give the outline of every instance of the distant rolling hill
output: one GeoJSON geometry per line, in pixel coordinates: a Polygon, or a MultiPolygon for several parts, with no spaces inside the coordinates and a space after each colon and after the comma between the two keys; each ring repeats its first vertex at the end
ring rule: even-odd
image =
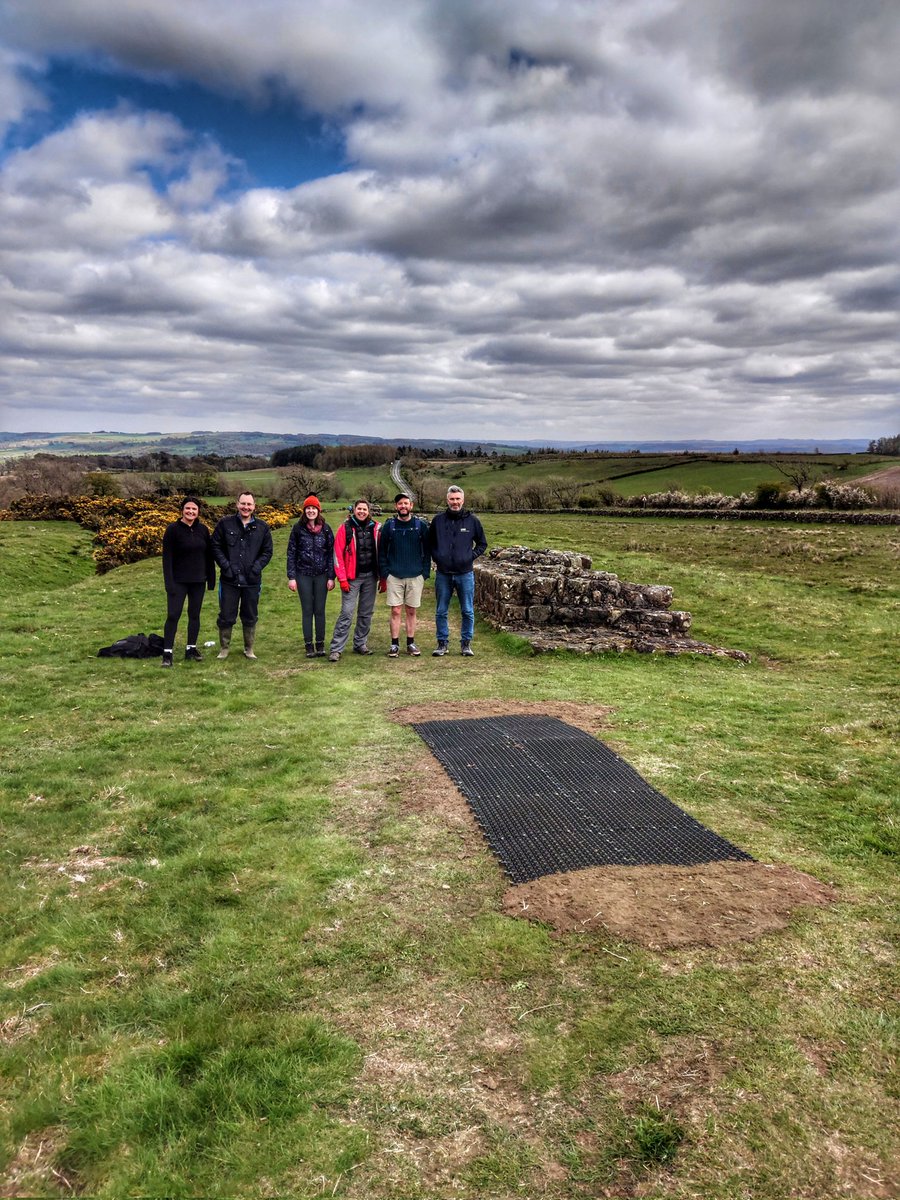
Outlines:
{"type": "MultiPolygon", "coordinates": [[[[398,444],[399,439],[346,433],[302,433],[280,434],[257,431],[200,431],[180,433],[151,432],[136,434],[113,431],[77,432],[0,432],[0,457],[42,452],[60,454],[107,454],[164,451],[184,455],[271,455],[274,451],[299,444],[319,442],[324,445],[354,445],[364,443],[398,444]]],[[[555,439],[507,442],[425,438],[405,438],[404,443],[426,452],[441,447],[451,454],[460,447],[470,451],[476,447],[488,452],[515,454],[541,448],[613,452],[723,454],[737,450],[741,453],[864,453],[870,442],[866,439],[815,440],[811,439],[769,439],[718,441],[708,440],[606,441],[564,441],[555,439]]]]}

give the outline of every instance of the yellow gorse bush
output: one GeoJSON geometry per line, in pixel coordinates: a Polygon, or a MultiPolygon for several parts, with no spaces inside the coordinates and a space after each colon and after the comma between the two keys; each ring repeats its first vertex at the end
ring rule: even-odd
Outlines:
{"type": "MultiPolygon", "coordinates": [[[[95,532],[93,556],[100,575],[121,565],[161,554],[166,526],[180,517],[177,498],[154,499],[81,496],[54,497],[36,494],[23,497],[13,502],[8,509],[0,511],[0,520],[74,520],[84,527],[95,532]]],[[[257,515],[273,529],[280,528],[303,513],[297,505],[280,506],[268,504],[260,508],[257,515]]],[[[210,528],[226,513],[201,502],[201,518],[210,528]]]]}
{"type": "Polygon", "coordinates": [[[117,566],[161,554],[163,536],[168,525],[179,517],[178,508],[160,509],[140,512],[128,519],[113,517],[103,521],[94,538],[95,549],[93,555],[101,574],[117,566]]]}

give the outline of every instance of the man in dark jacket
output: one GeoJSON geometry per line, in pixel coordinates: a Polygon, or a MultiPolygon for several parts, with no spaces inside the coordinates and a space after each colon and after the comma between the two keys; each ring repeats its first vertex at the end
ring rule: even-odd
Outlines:
{"type": "Polygon", "coordinates": [[[396,516],[385,521],[382,527],[379,555],[379,574],[385,585],[390,613],[391,645],[387,655],[392,658],[398,658],[401,620],[405,610],[406,651],[409,656],[419,656],[420,652],[415,643],[417,612],[420,605],[425,581],[430,575],[430,553],[428,545],[428,522],[412,514],[413,502],[408,493],[402,492],[394,497],[396,516]]]}
{"type": "Polygon", "coordinates": [[[256,504],[252,493],[244,492],[238,498],[236,515],[226,516],[218,522],[212,535],[213,555],[220,569],[220,610],[217,622],[220,640],[219,660],[228,658],[233,626],[240,612],[244,641],[244,655],[251,660],[256,658],[253,648],[255,639],[262,572],[272,557],[273,547],[271,533],[267,524],[254,516],[256,504]]]}
{"type": "Polygon", "coordinates": [[[429,535],[429,549],[436,568],[435,582],[437,646],[432,655],[439,658],[447,653],[449,641],[448,611],[453,592],[458,596],[461,614],[461,655],[473,656],[471,645],[474,630],[474,560],[484,554],[487,548],[487,543],[480,520],[470,511],[464,508],[464,491],[458,485],[452,485],[447,491],[447,509],[435,517],[430,526],[429,535]]]}

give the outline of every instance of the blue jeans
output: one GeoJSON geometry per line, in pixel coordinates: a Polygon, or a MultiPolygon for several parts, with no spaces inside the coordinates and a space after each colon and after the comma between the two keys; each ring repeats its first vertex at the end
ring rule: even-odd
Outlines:
{"type": "Polygon", "coordinates": [[[461,615],[461,641],[472,641],[474,629],[474,571],[458,574],[447,574],[438,571],[435,573],[436,623],[437,641],[449,642],[449,631],[448,614],[451,597],[455,589],[459,600],[461,615]]]}

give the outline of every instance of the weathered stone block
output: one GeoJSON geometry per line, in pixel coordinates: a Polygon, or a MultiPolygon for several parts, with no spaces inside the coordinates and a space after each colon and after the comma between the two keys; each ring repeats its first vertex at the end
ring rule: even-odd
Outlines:
{"type": "Polygon", "coordinates": [[[525,589],[525,580],[520,577],[509,576],[496,579],[496,595],[502,603],[521,604],[525,589]]]}
{"type": "Polygon", "coordinates": [[[749,661],[745,652],[720,649],[686,637],[691,625],[691,613],[670,609],[674,590],[667,585],[637,584],[620,580],[616,574],[591,570],[589,557],[564,551],[532,550],[526,547],[495,548],[475,564],[475,601],[478,611],[493,624],[528,634],[536,652],[558,649],[592,652],[631,649],[646,653],[694,653],[711,654],[749,661]]]}
{"type": "Polygon", "coordinates": [[[527,618],[530,623],[538,627],[544,626],[549,622],[552,612],[551,606],[545,605],[529,605],[527,609],[527,618]]]}

